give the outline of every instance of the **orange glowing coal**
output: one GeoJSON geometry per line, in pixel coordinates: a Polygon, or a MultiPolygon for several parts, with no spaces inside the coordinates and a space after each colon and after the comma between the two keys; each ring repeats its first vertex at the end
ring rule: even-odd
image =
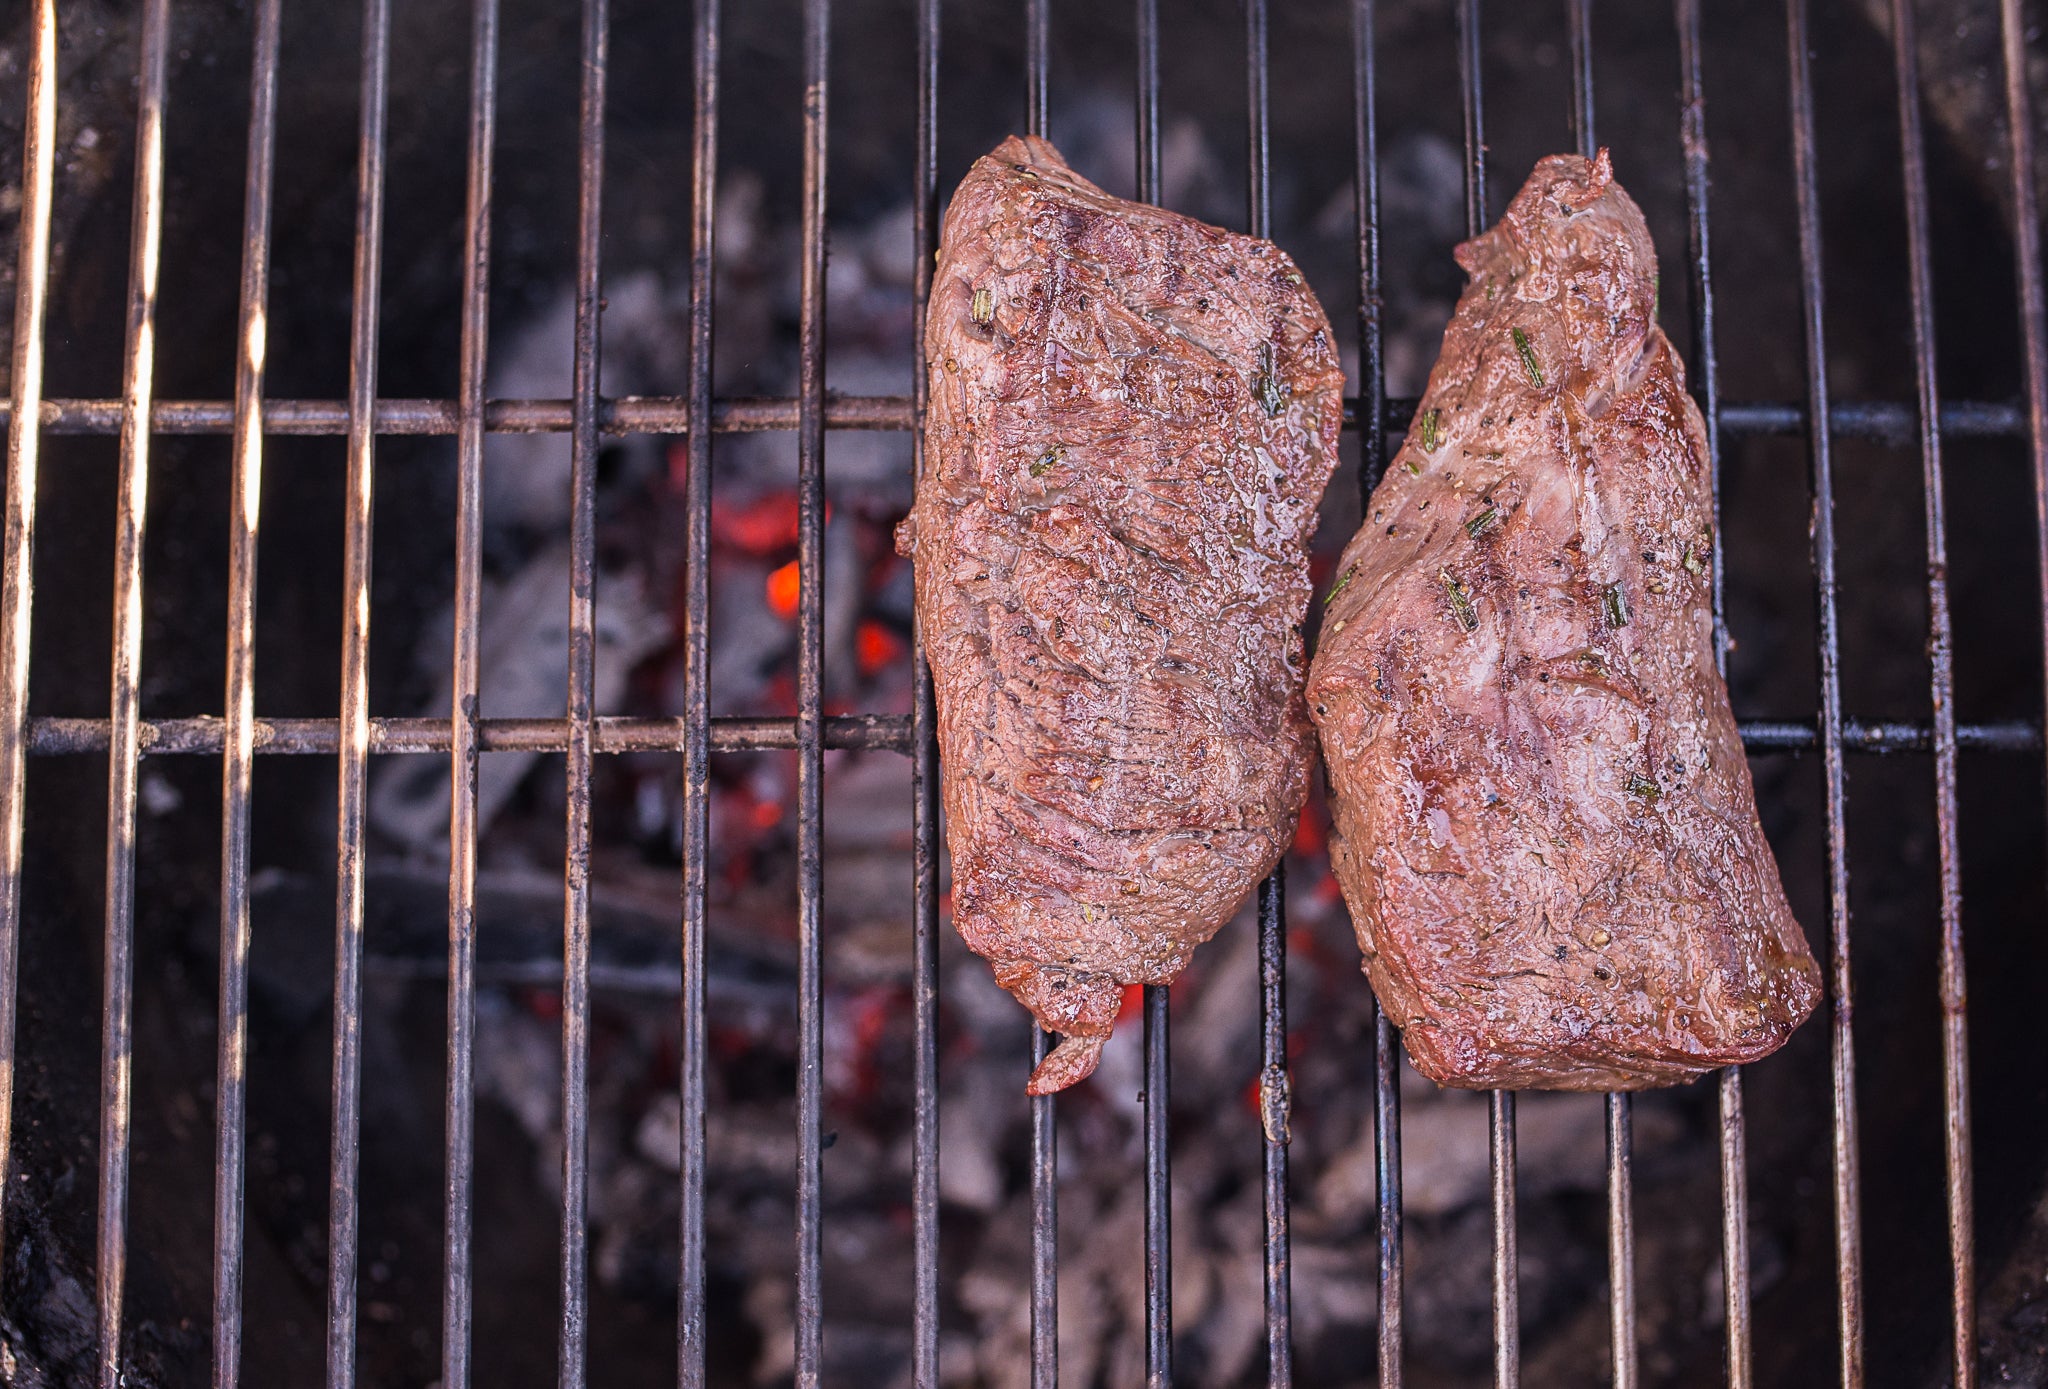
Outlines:
{"type": "Polygon", "coordinates": [[[792,561],[771,572],[765,583],[766,599],[771,609],[780,617],[786,620],[794,617],[798,609],[801,590],[801,576],[798,562],[792,561]]]}

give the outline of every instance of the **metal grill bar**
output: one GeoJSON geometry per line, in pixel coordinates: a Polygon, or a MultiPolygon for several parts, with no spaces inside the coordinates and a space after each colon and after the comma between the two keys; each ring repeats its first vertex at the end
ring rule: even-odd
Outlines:
{"type": "MultiPolygon", "coordinates": [[[[1056,1389],[1058,1381],[1058,1268],[1056,1096],[1044,1095],[1030,1098],[1031,1147],[1032,1229],[1030,1320],[1032,1389],[1056,1389]]],[[[1046,0],[1028,0],[1026,15],[1026,133],[1047,137],[1049,74],[1049,5],[1046,0]]],[[[1034,1070],[1055,1045],[1052,1037],[1034,1023],[1030,1033],[1030,1059],[1034,1070]]]]}
{"type": "Polygon", "coordinates": [[[375,433],[371,420],[376,396],[389,48],[389,0],[364,0],[357,211],[352,297],[339,774],[328,1256],[327,1378],[330,1389],[347,1389],[355,1380],[362,1018],[361,963],[363,950],[368,738],[368,673],[375,433]]]}
{"type": "Polygon", "coordinates": [[[124,402],[116,526],[106,880],[97,1230],[98,1378],[104,1389],[112,1389],[120,1374],[130,1148],[135,811],[139,763],[137,736],[142,626],[141,594],[143,531],[146,514],[149,439],[146,423],[153,374],[156,289],[162,215],[162,131],[168,15],[165,0],[152,0],[144,9],[140,49],[135,173],[124,364],[124,402]]]}
{"type": "MultiPolygon", "coordinates": [[[[0,540],[0,718],[0,1197],[9,1187],[13,1110],[29,660],[33,541],[40,432],[27,420],[40,412],[51,202],[55,157],[56,21],[53,0],[38,0],[31,25],[11,371],[11,407],[7,443],[4,533],[0,540]]],[[[4,1201],[0,1201],[0,1254],[4,1254],[4,1201]]]]}
{"type": "Polygon", "coordinates": [[[1287,1065],[1285,875],[1279,868],[1258,887],[1260,938],[1262,1042],[1260,1109],[1264,1154],[1263,1180],[1265,1312],[1269,1386],[1291,1386],[1293,1379],[1291,1328],[1291,1260],[1287,1147],[1291,1139],[1291,1076],[1287,1065]]]}
{"type": "Polygon", "coordinates": [[[562,1013],[563,1188],[560,1281],[559,1378],[563,1389],[582,1389],[587,1376],[589,1121],[589,1034],[591,791],[595,730],[595,529],[602,297],[602,209],[608,33],[607,0],[584,0],[580,40],[581,71],[578,120],[578,212],[572,372],[571,489],[569,636],[566,702],[566,799],[562,1013]]]}
{"type": "MultiPolygon", "coordinates": [[[[594,753],[681,752],[689,735],[686,718],[607,716],[595,719],[594,753]]],[[[232,740],[232,725],[214,716],[141,722],[139,740],[145,755],[219,754],[232,740]]],[[[826,749],[912,751],[912,724],[906,715],[825,716],[821,741],[826,749]]],[[[254,721],[255,754],[334,755],[342,745],[336,719],[263,719],[254,721]]],[[[569,736],[563,718],[491,718],[476,720],[481,752],[565,752],[569,736]]],[[[709,721],[710,753],[797,749],[799,743],[794,719],[720,716],[709,721]]],[[[450,720],[420,717],[371,719],[369,752],[373,755],[447,753],[454,743],[450,720]]],[[[30,720],[26,751],[36,756],[106,751],[111,736],[107,719],[38,716],[30,720]]],[[[1848,721],[1841,728],[1845,751],[1879,754],[1932,751],[1935,742],[1930,724],[1905,722],[1867,723],[1848,721]]],[[[1958,747],[2008,754],[2040,751],[2044,746],[2040,730],[2030,723],[1958,724],[1958,747]]],[[[1816,748],[1820,739],[1812,722],[1750,720],[1737,728],[1748,751],[1800,752],[1816,748]]]]}
{"type": "Polygon", "coordinates": [[[1855,1389],[1863,1383],[1863,1348],[1860,1219],[1853,1043],[1844,767],[1842,758],[1836,558],[1830,435],[1826,425],[1828,396],[1820,218],[1806,0],[1788,0],[1787,10],[1793,150],[1810,423],[1809,447],[1812,497],[1811,531],[1816,593],[1820,737],[1828,834],[1827,864],[1831,954],[1830,1025],[1833,1056],[1833,1152],[1841,1380],[1846,1389],[1855,1389]]]}
{"type": "Polygon", "coordinates": [[[1566,0],[1566,6],[1571,78],[1571,124],[1577,153],[1588,159],[1594,158],[1597,150],[1594,113],[1594,89],[1591,55],[1591,18],[1592,0],[1566,0]]]}
{"type": "Polygon", "coordinates": [[[1718,1073],[1719,1150],[1722,1187],[1722,1259],[1725,1336],[1725,1371],[1728,1389],[1750,1389],[1754,1377],[1750,1318],[1750,1266],[1748,1248],[1748,1193],[1746,1171],[1746,1133],[1741,1069],[1729,1066],[1718,1073]]]}
{"type": "MultiPolygon", "coordinates": [[[[1632,1193],[1632,1097],[1626,1092],[1611,1092],[1605,1098],[1607,1174],[1609,1211],[1610,1308],[1610,1353],[1615,1389],[1632,1389],[1638,1379],[1632,1193]]],[[[1593,118],[1594,96],[1591,50],[1591,0],[1567,0],[1572,62],[1572,122],[1579,154],[1591,159],[1598,148],[1593,118]]]]}
{"type": "MultiPolygon", "coordinates": [[[[1610,1281],[1610,1351],[1613,1382],[1617,1389],[1634,1389],[1638,1378],[1632,1178],[1632,1096],[1626,1091],[1607,1093],[1605,1105],[1610,1281]]],[[[1578,154],[1593,159],[1598,148],[1594,119],[1594,84],[1592,68],[1592,0],[1566,0],[1572,75],[1571,123],[1578,154]]]]}
{"type": "MultiPolygon", "coordinates": [[[[1719,459],[1723,421],[1714,333],[1714,306],[1710,260],[1709,161],[1701,64],[1701,13],[1699,0],[1676,0],[1674,9],[1680,49],[1681,85],[1681,148],[1686,188],[1691,285],[1692,381],[1706,429],[1712,525],[1709,564],[1711,614],[1716,668],[1725,677],[1730,642],[1725,623],[1719,459]]],[[[1722,1248],[1726,1378],[1730,1389],[1749,1389],[1752,1373],[1745,1134],[1741,1071],[1729,1066],[1718,1077],[1719,1150],[1722,1192],[1722,1248]]]]}
{"type": "Polygon", "coordinates": [[[1146,1333],[1147,1389],[1168,1389],[1172,1381],[1171,1196],[1169,1110],[1170,1106],[1170,993],[1167,985],[1146,985],[1144,993],[1144,1088],[1146,1333]]]}
{"type": "MultiPolygon", "coordinates": [[[[913,1063],[915,1095],[913,1122],[913,1220],[914,1268],[913,1389],[939,1389],[939,1183],[938,992],[939,970],[939,785],[933,689],[922,634],[912,624],[912,711],[914,900],[913,973],[913,1063]]],[[[922,479],[925,461],[923,421],[930,384],[923,364],[923,342],[936,245],[937,185],[937,94],[939,51],[939,0],[918,0],[916,161],[913,192],[913,247],[912,384],[915,421],[912,444],[913,479],[922,479]]],[[[1042,73],[1045,55],[1044,0],[1033,0],[1034,73],[1042,73]]]]}
{"type": "MultiPolygon", "coordinates": [[[[1168,1389],[1172,1381],[1171,1308],[1171,1196],[1169,1115],[1170,1103],[1170,993],[1166,985],[1146,985],[1143,994],[1144,1030],[1143,1042],[1145,1186],[1146,1360],[1148,1389],[1168,1389]]],[[[1158,0],[1137,0],[1137,197],[1140,202],[1157,203],[1162,195],[1158,0]]]]}
{"type": "MultiPolygon", "coordinates": [[[[1375,8],[1373,0],[1355,0],[1352,8],[1355,220],[1358,234],[1360,421],[1360,502],[1364,508],[1387,465],[1388,410],[1385,390],[1379,225],[1379,172],[1376,88],[1375,8]]],[[[1403,1381],[1403,1313],[1402,1178],[1400,1140],[1399,1037],[1393,1023],[1373,998],[1377,1264],[1377,1368],[1379,1389],[1399,1389],[1403,1381]]]]}
{"type": "MultiPolygon", "coordinates": [[[[1283,1389],[1293,1383],[1291,1315],[1288,1147],[1290,1140],[1291,1102],[1286,1003],[1286,873],[1284,861],[1259,886],[1257,900],[1260,975],[1261,1071],[1259,1084],[1262,1151],[1265,1324],[1269,1387],[1283,1389]]],[[[1247,223],[1252,236],[1271,236],[1268,13],[1265,0],[1246,0],[1247,96],[1247,223]]]]}
{"type": "Polygon", "coordinates": [[[1379,225],[1379,162],[1376,92],[1375,0],[1353,0],[1351,13],[1354,115],[1354,214],[1358,240],[1360,398],[1346,404],[1346,421],[1360,432],[1360,503],[1366,506],[1387,465],[1387,431],[1393,424],[1386,395],[1379,225]]]}
{"type": "Polygon", "coordinates": [[[1026,133],[1044,138],[1048,136],[1049,86],[1049,0],[1025,0],[1026,107],[1025,112],[1026,133]]]}
{"type": "Polygon", "coordinates": [[[817,1389],[822,1371],[821,1236],[822,1128],[822,971],[819,912],[822,881],[822,812],[821,667],[823,636],[823,517],[827,152],[829,0],[806,0],[804,15],[804,127],[800,341],[799,449],[798,786],[799,982],[796,1351],[796,1389],[817,1389]]]}
{"type": "Polygon", "coordinates": [[[1944,1075],[1944,1140],[1952,1285],[1952,1354],[1955,1389],[1973,1389],[1977,1379],[1968,1056],[1961,902],[1952,629],[1947,579],[1947,548],[1936,364],[1929,199],[1920,104],[1914,7],[1909,0],[1894,0],[1891,16],[1907,226],[1928,574],[1928,649],[1935,760],[1935,787],[1941,922],[1940,989],[1944,1075]]]}
{"type": "Polygon", "coordinates": [[[459,382],[461,413],[458,443],[454,634],[451,653],[448,988],[444,1198],[445,1202],[441,1381],[445,1389],[468,1389],[473,1301],[471,1236],[474,1163],[474,1036],[476,972],[476,898],[481,650],[483,408],[488,348],[490,244],[498,40],[499,0],[477,0],[473,19],[459,382]]]}
{"type": "Polygon", "coordinates": [[[234,1389],[238,1383],[242,1313],[248,980],[250,801],[256,726],[253,683],[258,521],[263,440],[262,384],[267,340],[267,305],[281,0],[260,0],[255,13],[236,365],[230,520],[225,721],[221,723],[223,811],[217,1043],[212,1376],[214,1389],[234,1389]]]}
{"type": "MultiPolygon", "coordinates": [[[[594,753],[682,752],[688,734],[687,719],[606,716],[594,720],[594,753]]],[[[141,749],[148,755],[218,753],[232,738],[232,725],[212,716],[142,722],[140,730],[141,749]]],[[[565,752],[569,744],[568,724],[562,718],[493,718],[476,720],[480,751],[565,752]]],[[[267,754],[336,754],[342,744],[336,719],[255,719],[253,752],[267,754]]],[[[369,730],[369,750],[373,755],[447,753],[454,741],[447,718],[372,718],[369,730]]],[[[715,753],[795,749],[798,745],[795,721],[789,718],[716,717],[709,722],[709,749],[715,753]]],[[[901,715],[855,715],[825,717],[823,739],[827,748],[909,750],[908,720],[901,715]]],[[[109,745],[109,725],[105,719],[38,717],[29,721],[28,752],[35,754],[66,754],[104,751],[109,745]]]]}
{"type": "MultiPolygon", "coordinates": [[[[1033,1218],[1030,1302],[1032,1389],[1058,1389],[1058,1309],[1057,1286],[1058,1254],[1056,1112],[1051,1095],[1032,1097],[1031,1119],[1032,1214],[1033,1218]]],[[[1031,1029],[1030,1059],[1034,1069],[1049,1053],[1054,1043],[1050,1035],[1034,1023],[1031,1029]]]]}
{"type": "Polygon", "coordinates": [[[1375,1007],[1375,1157],[1378,1188],[1379,1259],[1378,1263],[1379,1303],[1378,1361],[1379,1385],[1386,1389],[1399,1389],[1404,1375],[1402,1364],[1404,1303],[1404,1272],[1401,1145],[1399,1095],[1399,1037],[1390,1017],[1375,1007]]]}
{"type": "Polygon", "coordinates": [[[1610,1333],[1613,1382],[1619,1389],[1632,1389],[1638,1380],[1634,1229],[1632,1201],[1632,1105],[1627,1092],[1614,1092],[1606,1096],[1606,1138],[1610,1280],[1610,1333]]]}
{"type": "MultiPolygon", "coordinates": [[[[602,437],[641,435],[684,436],[691,430],[689,397],[601,397],[597,406],[602,437]]],[[[1899,402],[1849,401],[1829,405],[1829,429],[1838,437],[1867,439],[1902,448],[1914,446],[1918,438],[1916,406],[1899,402]]],[[[376,401],[372,419],[376,434],[424,437],[459,435],[462,409],[460,400],[388,398],[376,401]]],[[[910,431],[914,423],[913,401],[906,396],[848,396],[828,392],[824,408],[826,430],[910,431]]],[[[796,398],[736,397],[713,400],[710,413],[712,433],[754,433],[796,430],[799,410],[796,398]]],[[[1944,434],[1954,437],[2025,437],[2027,413],[2014,403],[1960,401],[1943,403],[1939,417],[1944,434]]],[[[486,433],[567,433],[573,425],[569,402],[558,399],[486,400],[484,414],[486,433]]],[[[347,433],[347,402],[279,399],[266,402],[265,433],[277,436],[333,436],[347,433]]],[[[227,435],[236,428],[232,401],[155,401],[151,409],[151,433],[171,435],[227,435]]],[[[1805,404],[1786,402],[1736,402],[1722,407],[1722,429],[1731,436],[1804,435],[1808,418],[1805,404]]],[[[45,400],[38,412],[44,432],[52,434],[117,434],[123,407],[118,399],[65,399],[45,400]]],[[[1385,427],[1405,431],[1418,407],[1415,398],[1384,399],[1385,427]]],[[[1343,428],[1360,430],[1357,399],[1346,398],[1343,428]]],[[[9,418],[10,406],[0,400],[0,421],[9,418]]]]}
{"type": "MultiPolygon", "coordinates": [[[[1495,1389],[1516,1389],[1520,1372],[1516,1181],[1515,1098],[1512,1092],[1497,1090],[1490,1094],[1489,1117],[1491,1198],[1493,1223],[1492,1290],[1495,1389]]],[[[1459,75],[1464,116],[1466,229],[1469,238],[1485,230],[1487,213],[1480,0],[1459,0],[1457,15],[1459,75]]]]}
{"type": "Polygon", "coordinates": [[[1494,1376],[1497,1389],[1509,1389],[1519,1383],[1520,1365],[1517,1213],[1516,1208],[1516,1094],[1510,1090],[1490,1091],[1489,1125],[1493,1238],[1493,1298],[1494,1376]]]}
{"type": "Polygon", "coordinates": [[[142,574],[150,441],[146,423],[153,380],[156,300],[163,207],[163,117],[168,39],[168,0],[149,0],[142,15],[137,102],[136,156],[124,362],[124,403],[116,525],[106,879],[97,1247],[98,1377],[102,1389],[116,1389],[120,1381],[130,1151],[135,843],[139,761],[138,736],[143,619],[142,574]]]}
{"type": "Polygon", "coordinates": [[[682,987],[680,996],[678,1381],[683,1389],[702,1389],[707,1382],[706,1235],[707,876],[710,847],[709,583],[712,458],[710,432],[702,427],[712,410],[717,148],[720,0],[697,0],[694,12],[689,397],[691,428],[686,441],[686,509],[682,883],[682,987]]]}
{"type": "Polygon", "coordinates": [[[1468,236],[1478,236],[1486,227],[1485,146],[1484,140],[1482,68],[1479,0],[1458,0],[1457,16],[1458,36],[1458,56],[1463,120],[1465,217],[1468,236]]]}

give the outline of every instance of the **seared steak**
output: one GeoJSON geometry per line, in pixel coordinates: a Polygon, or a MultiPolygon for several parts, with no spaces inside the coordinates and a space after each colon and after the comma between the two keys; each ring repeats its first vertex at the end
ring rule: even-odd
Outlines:
{"type": "Polygon", "coordinates": [[[1675,351],[1656,325],[1657,263],[1643,218],[1601,156],[1545,158],[1497,226],[1456,251],[1469,280],[1415,422],[1340,562],[1309,684],[1335,805],[1334,858],[1375,989],[1424,1076],[1461,1087],[1624,1089],[1672,1083],[1774,1051],[1816,1005],[1821,975],[1785,899],[1711,642],[1711,506],[1705,434],[1675,351]]]}
{"type": "Polygon", "coordinates": [[[930,391],[925,466],[898,547],[915,557],[918,619],[934,676],[955,927],[1045,1027],[1066,1037],[1031,1077],[1032,1094],[1062,1089],[1093,1071],[1128,984],[1165,984],[1231,915],[1292,841],[1308,780],[1313,738],[1303,704],[1302,621],[1311,591],[1303,548],[1336,456],[1343,379],[1325,317],[1291,260],[1270,244],[1110,196],[1073,172],[1046,141],[1011,138],[969,170],[945,217],[925,342],[930,391]]]}

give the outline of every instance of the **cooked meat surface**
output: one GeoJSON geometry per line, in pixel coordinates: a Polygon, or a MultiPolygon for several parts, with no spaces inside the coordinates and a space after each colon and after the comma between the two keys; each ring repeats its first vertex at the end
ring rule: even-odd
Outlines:
{"type": "Polygon", "coordinates": [[[1310,594],[1304,547],[1336,456],[1343,379],[1326,318],[1291,260],[1270,244],[1112,197],[1072,171],[1048,142],[1012,137],[969,170],[946,214],[925,335],[929,394],[924,471],[898,547],[915,558],[918,619],[934,678],[955,926],[1044,1027],[1065,1037],[1029,1080],[1034,1095],[1065,1088],[1093,1071],[1128,985],[1170,982],[1285,852],[1305,798],[1314,738],[1304,710],[1302,622],[1310,594]]]}
{"type": "Polygon", "coordinates": [[[1714,651],[1710,608],[1711,504],[1706,437],[1675,352],[1655,323],[1658,270],[1646,225],[1602,154],[1544,158],[1498,225],[1456,251],[1469,278],[1415,421],[1339,564],[1309,685],[1335,808],[1334,858],[1376,991],[1424,1076],[1458,1087],[1624,1089],[1669,1084],[1774,1051],[1817,1004],[1821,976],[1783,893],[1714,651]]]}

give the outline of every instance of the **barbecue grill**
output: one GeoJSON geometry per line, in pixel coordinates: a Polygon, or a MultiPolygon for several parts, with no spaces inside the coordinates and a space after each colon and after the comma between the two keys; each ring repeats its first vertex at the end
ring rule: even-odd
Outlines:
{"type": "MultiPolygon", "coordinates": [[[[603,0],[583,0],[579,35],[571,393],[567,399],[490,399],[494,180],[505,175],[498,147],[501,0],[476,0],[469,42],[467,192],[460,236],[459,388],[448,398],[389,398],[379,386],[393,34],[391,0],[364,0],[346,399],[283,399],[267,395],[283,0],[255,0],[233,399],[158,399],[157,369],[176,327],[157,311],[164,234],[171,0],[142,0],[121,394],[63,398],[45,390],[45,348],[59,320],[52,272],[53,209],[76,148],[57,98],[63,81],[56,0],[32,0],[15,60],[26,70],[0,601],[0,1190],[5,1190],[2,1380],[176,1382],[164,1365],[209,1366],[217,1386],[239,1383],[250,1329],[244,1289],[264,1272],[249,1261],[252,899],[260,753],[337,764],[331,1106],[324,1264],[326,1382],[360,1379],[368,808],[373,762],[396,753],[442,758],[453,787],[448,828],[441,1326],[433,1333],[442,1386],[466,1385],[493,1274],[474,1257],[481,1221],[481,1171],[496,1159],[476,1143],[480,764],[501,753],[562,755],[567,851],[562,862],[558,1378],[607,1382],[609,1346],[590,1330],[594,840],[602,837],[592,794],[599,763],[637,753],[680,765],[677,1374],[685,1386],[718,1383],[705,1168],[719,1117],[708,1086],[707,912],[714,761],[747,751],[795,755],[796,1064],[791,1376],[799,1387],[827,1383],[825,817],[828,749],[907,755],[913,769],[913,920],[906,1197],[912,1276],[906,1381],[923,1388],[960,1381],[941,1374],[955,1249],[941,1241],[941,937],[947,932],[930,690],[919,651],[911,652],[911,713],[827,710],[825,569],[827,434],[907,432],[913,467],[925,402],[921,370],[906,395],[843,395],[826,388],[830,0],[802,0],[802,172],[794,397],[713,395],[720,117],[738,110],[720,51],[720,0],[696,0],[690,53],[687,374],[675,395],[600,393],[608,80],[619,33],[603,0]],[[132,1070],[138,1013],[160,981],[137,976],[138,824],[148,819],[144,768],[157,758],[220,756],[217,1077],[212,1112],[210,1315],[202,1285],[182,1332],[127,1322],[130,1241],[174,1238],[172,1224],[130,1228],[132,1070]],[[490,718],[481,642],[486,435],[567,434],[570,466],[567,714],[490,718]],[[793,431],[798,459],[793,717],[713,713],[711,674],[714,437],[793,431]],[[610,442],[645,435],[669,439],[682,533],[679,714],[602,714],[598,708],[599,475],[610,442]],[[330,436],[346,441],[339,717],[269,717],[255,694],[259,531],[300,493],[297,473],[263,469],[283,436],[330,436]],[[432,718],[372,714],[371,626],[405,600],[372,587],[372,497],[399,437],[453,439],[455,520],[451,708],[432,718]],[[144,562],[166,543],[146,523],[152,446],[166,436],[226,436],[229,488],[225,690],[220,712],[144,718],[150,664],[211,663],[218,649],[175,636],[199,620],[166,617],[145,603],[144,562]],[[81,683],[49,654],[52,608],[68,618],[72,589],[35,585],[39,459],[62,435],[115,436],[111,706],[51,707],[40,692],[81,683]],[[30,1091],[52,1090],[50,1027],[19,1026],[34,956],[104,900],[96,1144],[30,1132],[30,1091]],[[24,897],[29,849],[89,825],[98,833],[89,781],[66,771],[38,779],[30,757],[104,753],[107,779],[103,898],[78,874],[24,897]],[[53,1312],[46,1269],[67,1256],[94,1270],[82,1339],[66,1369],[35,1331],[53,1312]]],[[[1924,755],[1933,771],[1934,861],[1918,873],[1934,951],[1911,957],[1925,1015],[1881,1025],[1917,1028],[1939,1050],[1947,1263],[1907,1274],[1916,1303],[1946,1301],[1947,1383],[2002,1375],[1999,1326],[1979,1327],[1977,1235],[1987,1219],[2022,1225],[2040,1172],[2001,1180],[2001,1205],[1981,1219],[1974,1210],[1958,760],[1967,750],[2028,766],[2042,751],[2041,720],[1959,713],[1945,518],[1944,444],[2025,459],[2039,573],[2004,555],[2005,582],[2048,586],[2048,343],[2022,0],[1999,0],[2003,132],[1993,137],[2009,226],[1975,229],[1970,255],[2003,254],[2009,232],[2016,290],[2008,323],[2022,361],[2017,399],[1943,400],[1935,329],[1937,205],[1931,193],[1913,0],[1890,0],[1899,182],[1882,192],[1903,204],[1911,399],[1836,399],[1824,310],[1826,253],[1808,0],[1784,7],[1803,398],[1792,402],[1722,399],[1701,0],[1675,0],[1677,139],[1666,153],[1683,195],[1685,254],[1667,241],[1667,322],[1682,342],[1718,464],[1735,447],[1798,439],[1805,449],[1810,498],[1814,692],[1812,715],[1748,718],[1736,693],[1752,754],[1801,754],[1819,773],[1822,910],[1802,913],[1829,962],[1831,1267],[1835,1320],[1797,1331],[1846,1386],[1934,1368],[1865,1363],[1866,1205],[1858,1117],[1889,1102],[1858,1093],[1853,988],[1847,773],[1859,758],[1924,755]],[[1923,672],[1926,712],[1860,720],[1845,710],[1836,455],[1844,447],[1917,455],[1922,483],[1926,667],[1915,650],[1879,652],[1923,672]]],[[[1261,1024],[1244,1116],[1224,1116],[1262,1146],[1264,1351],[1254,1377],[1294,1383],[1289,1148],[1302,1135],[1291,1081],[1284,870],[1258,889],[1256,994],[1261,1024]]],[[[1354,440],[1361,497],[1415,402],[1389,395],[1380,191],[1388,54],[1373,0],[1334,7],[1348,32],[1359,392],[1345,427],[1354,440]]],[[[1172,1381],[1174,1327],[1168,989],[1144,993],[1141,1121],[1130,1181],[1143,1183],[1143,1359],[1147,1384],[1172,1381]]],[[[1733,1386],[1794,1381],[1799,1361],[1761,1355],[1752,1311],[1750,1133],[1778,1116],[1746,1107],[1736,1070],[1716,1086],[1720,1204],[1720,1373],[1733,1386]]],[[[1382,1016],[1354,1082],[1371,1090],[1375,1168],[1377,1383],[1398,1386],[1407,1371],[1399,1037],[1382,1016]]],[[[1623,1386],[1711,1377],[1640,1364],[1632,1101],[1606,1098],[1607,1356],[1579,1368],[1623,1386]]],[[[1059,1380],[1059,1158],[1056,1125],[1070,1099],[1030,1101],[1028,1307],[1030,1384],[1059,1380]]],[[[912,343],[920,340],[941,191],[939,0],[919,0],[873,43],[914,42],[912,343]]],[[[1516,1096],[1490,1096],[1491,1380],[1517,1384],[1527,1324],[1519,1307],[1516,1096]]],[[[1464,222],[1475,234],[1504,202],[1498,181],[1521,173],[1489,160],[1480,0],[1446,6],[1462,103],[1464,222]]],[[[1266,0],[1243,0],[1244,226],[1269,235],[1275,174],[1266,0]]],[[[1135,180],[1138,197],[1162,198],[1162,18],[1157,0],[1136,0],[1135,180]]],[[[1598,104],[1592,0],[1569,0],[1544,20],[1562,45],[1569,120],[1554,115],[1583,154],[1612,117],[1598,104]]],[[[1024,128],[1059,134],[1052,0],[1026,0],[1020,11],[1024,128]]],[[[1738,637],[1720,622],[1724,559],[1741,532],[1716,528],[1714,591],[1724,664],[1738,637]]],[[[318,802],[319,776],[278,782],[280,801],[318,802]]],[[[1041,1032],[1015,1058],[1015,1084],[1046,1053],[1041,1032]]],[[[2035,898],[1986,929],[2028,932],[2035,898]]]]}

